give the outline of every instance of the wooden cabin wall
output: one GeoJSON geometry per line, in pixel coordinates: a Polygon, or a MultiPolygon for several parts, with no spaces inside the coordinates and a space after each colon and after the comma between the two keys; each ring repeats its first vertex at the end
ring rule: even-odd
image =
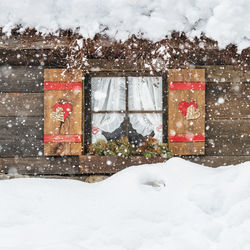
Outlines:
{"type": "MultiPolygon", "coordinates": [[[[43,150],[43,66],[37,66],[41,63],[35,62],[26,66],[20,66],[7,64],[4,61],[0,66],[0,173],[14,173],[36,175],[44,174],[47,175],[57,174],[64,175],[71,175],[80,174],[80,160],[78,156],[58,157],[43,157],[43,150]]],[[[224,165],[235,164],[250,160],[250,98],[250,70],[243,71],[237,67],[229,66],[197,66],[197,68],[206,68],[206,137],[205,156],[197,156],[183,157],[192,161],[213,167],[224,165]]],[[[111,70],[107,65],[102,64],[103,70],[111,70]]],[[[93,61],[93,65],[97,62],[93,61]]]]}
{"type": "Polygon", "coordinates": [[[224,165],[236,164],[242,162],[250,160],[250,69],[244,71],[236,67],[230,66],[203,66],[206,70],[206,133],[205,156],[191,157],[186,157],[186,158],[198,163],[213,167],[224,165]]]}

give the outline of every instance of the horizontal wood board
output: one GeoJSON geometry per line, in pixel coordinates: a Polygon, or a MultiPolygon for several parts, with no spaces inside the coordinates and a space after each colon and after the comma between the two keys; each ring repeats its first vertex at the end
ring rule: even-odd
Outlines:
{"type": "Polygon", "coordinates": [[[214,167],[214,168],[222,166],[236,165],[242,163],[249,161],[250,161],[250,156],[236,156],[238,157],[232,156],[183,156],[182,158],[193,162],[199,164],[210,167],[214,167]]]}
{"type": "MultiPolygon", "coordinates": [[[[110,165],[107,164],[107,159],[94,159],[90,162],[86,161],[83,156],[66,156],[64,157],[38,157],[18,158],[20,157],[12,158],[0,158],[0,174],[14,174],[33,175],[37,176],[42,175],[70,175],[95,174],[106,174],[115,173],[122,170],[126,167],[132,165],[120,164],[122,162],[119,160],[114,163],[110,165]],[[95,163],[99,162],[98,165],[95,163]]],[[[248,161],[250,161],[250,156],[184,156],[181,158],[191,161],[195,163],[200,164],[211,167],[217,167],[221,166],[234,165],[248,161]]],[[[159,162],[159,159],[150,159],[152,160],[138,162],[140,163],[159,162]]]]}
{"type": "Polygon", "coordinates": [[[19,157],[13,158],[2,158],[2,166],[0,169],[0,173],[4,174],[8,174],[41,175],[54,175],[52,174],[61,175],[73,175],[80,174],[79,165],[79,158],[76,156],[72,156],[68,157],[39,157],[17,158],[19,157]]]}
{"type": "Polygon", "coordinates": [[[145,159],[147,158],[141,156],[137,156],[127,159],[121,157],[107,156],[106,156],[83,155],[79,157],[80,161],[80,171],[82,174],[105,173],[115,173],[127,167],[131,166],[135,166],[145,164],[150,164],[162,162],[166,162],[164,161],[168,160],[160,157],[153,157],[149,159],[145,159]]]}
{"type": "Polygon", "coordinates": [[[0,92],[24,92],[28,93],[43,92],[43,67],[39,67],[35,66],[32,67],[18,66],[1,65],[0,68],[0,92]]]}

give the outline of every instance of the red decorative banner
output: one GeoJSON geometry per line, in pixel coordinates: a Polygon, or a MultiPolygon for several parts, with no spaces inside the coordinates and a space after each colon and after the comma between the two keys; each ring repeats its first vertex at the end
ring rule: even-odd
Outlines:
{"type": "Polygon", "coordinates": [[[60,143],[64,142],[71,143],[76,143],[81,142],[81,135],[44,135],[44,143],[60,143]]]}
{"type": "Polygon", "coordinates": [[[205,83],[203,82],[170,82],[169,85],[169,90],[205,90],[205,83]]]}
{"type": "Polygon", "coordinates": [[[169,142],[201,142],[205,141],[205,135],[203,134],[177,134],[173,136],[169,136],[169,142]]]}
{"type": "Polygon", "coordinates": [[[62,82],[44,82],[44,90],[81,90],[82,88],[82,83],[80,82],[74,82],[70,83],[62,82]]]}

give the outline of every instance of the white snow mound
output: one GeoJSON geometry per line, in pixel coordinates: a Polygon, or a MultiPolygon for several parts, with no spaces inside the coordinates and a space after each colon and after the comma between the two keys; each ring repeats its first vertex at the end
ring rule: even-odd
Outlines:
{"type": "Polygon", "coordinates": [[[0,181],[0,195],[1,199],[0,212],[0,249],[12,249],[25,250],[29,249],[44,250],[199,250],[250,250],[250,162],[230,167],[221,167],[216,169],[205,167],[177,158],[173,158],[164,163],[129,168],[99,183],[91,184],[71,180],[27,179],[17,179],[0,181]]]}
{"type": "Polygon", "coordinates": [[[199,35],[203,32],[208,36],[218,41],[220,46],[224,47],[230,43],[237,44],[240,50],[250,46],[250,0],[211,0],[207,1],[201,0],[146,0],[142,1],[134,0],[129,1],[125,0],[49,0],[12,0],[10,1],[0,1],[0,27],[3,27],[5,32],[10,32],[11,28],[21,24],[23,28],[35,28],[43,33],[56,32],[59,28],[66,29],[70,28],[74,30],[79,29],[79,33],[86,37],[92,38],[96,33],[105,33],[114,38],[125,40],[132,34],[142,34],[143,37],[155,41],[162,39],[174,30],[187,33],[191,37],[199,35]]]}

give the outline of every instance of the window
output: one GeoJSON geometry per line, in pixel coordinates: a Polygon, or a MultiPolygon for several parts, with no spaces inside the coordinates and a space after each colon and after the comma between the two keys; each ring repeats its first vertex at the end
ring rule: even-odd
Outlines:
{"type": "Polygon", "coordinates": [[[162,132],[163,99],[162,94],[162,77],[141,77],[128,76],[124,77],[93,77],[90,79],[91,89],[91,142],[93,143],[99,140],[108,140],[117,139],[127,136],[131,142],[136,145],[145,140],[147,136],[155,137],[160,142],[162,142],[163,133],[162,132]]]}
{"type": "Polygon", "coordinates": [[[168,73],[161,76],[141,76],[141,74],[149,74],[149,72],[142,71],[132,72],[91,72],[85,75],[84,90],[82,92],[82,83],[83,71],[78,69],[44,69],[44,155],[80,155],[87,152],[87,145],[100,139],[107,140],[117,139],[121,137],[128,137],[131,142],[137,145],[148,136],[156,137],[159,141],[168,142],[169,147],[175,155],[197,155],[205,153],[205,69],[169,69],[168,73]]]}

